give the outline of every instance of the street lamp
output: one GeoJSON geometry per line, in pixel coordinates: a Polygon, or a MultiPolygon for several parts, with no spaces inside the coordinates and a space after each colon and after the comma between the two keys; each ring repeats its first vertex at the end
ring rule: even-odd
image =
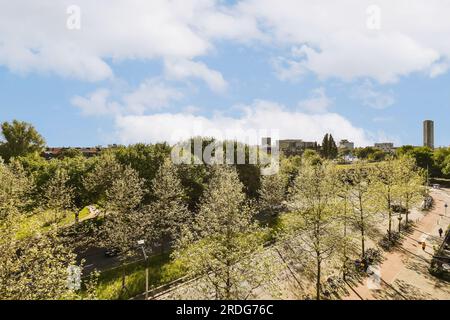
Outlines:
{"type": "Polygon", "coordinates": [[[145,240],[138,240],[137,243],[141,248],[144,256],[146,268],[145,270],[146,280],[145,299],[146,300],[148,300],[149,284],[149,277],[147,256],[144,245],[145,245],[145,240]]]}
{"type": "Polygon", "coordinates": [[[399,235],[401,232],[401,222],[403,218],[402,217],[400,212],[398,217],[399,225],[398,224],[399,231],[399,235]]]}

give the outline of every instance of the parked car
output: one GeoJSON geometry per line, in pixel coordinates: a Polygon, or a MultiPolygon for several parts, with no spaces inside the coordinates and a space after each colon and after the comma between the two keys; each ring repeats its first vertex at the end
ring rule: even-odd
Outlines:
{"type": "Polygon", "coordinates": [[[108,248],[107,250],[106,248],[105,255],[106,257],[110,257],[110,258],[118,256],[120,252],[120,250],[116,248],[108,248]]]}

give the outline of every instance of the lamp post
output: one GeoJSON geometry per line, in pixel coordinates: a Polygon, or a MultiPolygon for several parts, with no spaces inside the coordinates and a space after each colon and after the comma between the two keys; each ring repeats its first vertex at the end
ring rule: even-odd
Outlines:
{"type": "Polygon", "coordinates": [[[403,218],[402,217],[400,212],[398,218],[399,223],[398,228],[399,228],[398,232],[399,230],[399,236],[401,232],[401,222],[403,218]]]}
{"type": "Polygon", "coordinates": [[[138,240],[137,242],[138,244],[141,248],[144,256],[146,268],[145,269],[146,282],[145,295],[145,300],[148,300],[149,284],[149,277],[147,256],[144,245],[145,245],[145,241],[143,240],[138,240]]]}

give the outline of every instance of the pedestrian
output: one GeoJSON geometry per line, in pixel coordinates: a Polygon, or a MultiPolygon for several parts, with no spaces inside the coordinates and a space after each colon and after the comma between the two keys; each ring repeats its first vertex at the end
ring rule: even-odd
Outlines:
{"type": "Polygon", "coordinates": [[[440,237],[442,237],[443,231],[443,229],[441,228],[438,230],[440,237]]]}
{"type": "Polygon", "coordinates": [[[426,248],[426,244],[424,240],[422,243],[422,248],[424,252],[426,248]]]}

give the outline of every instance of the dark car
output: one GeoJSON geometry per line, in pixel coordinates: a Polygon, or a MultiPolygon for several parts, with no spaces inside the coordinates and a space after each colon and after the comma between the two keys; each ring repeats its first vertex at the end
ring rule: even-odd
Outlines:
{"type": "Polygon", "coordinates": [[[119,255],[120,251],[119,249],[115,248],[108,248],[110,249],[106,249],[105,254],[106,257],[115,257],[119,255]]]}

